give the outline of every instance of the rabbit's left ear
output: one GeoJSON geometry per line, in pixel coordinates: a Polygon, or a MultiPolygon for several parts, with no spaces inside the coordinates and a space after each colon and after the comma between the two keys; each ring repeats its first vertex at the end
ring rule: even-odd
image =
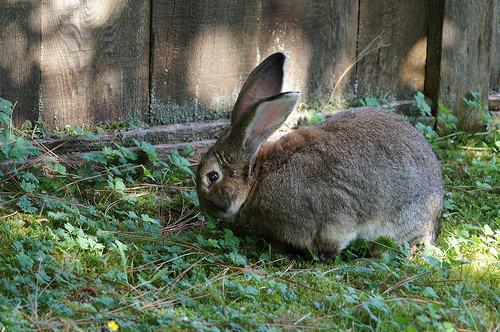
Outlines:
{"type": "Polygon", "coordinates": [[[246,112],[250,111],[255,104],[261,100],[279,94],[282,88],[284,72],[283,73],[286,56],[282,53],[274,53],[260,63],[251,73],[247,79],[240,92],[232,113],[232,123],[234,123],[240,119],[246,112]]]}
{"type": "Polygon", "coordinates": [[[256,153],[260,145],[276,131],[286,120],[292,111],[299,97],[299,92],[286,92],[263,100],[256,105],[236,126],[235,130],[241,137],[241,148],[245,155],[250,156],[256,153]]]}

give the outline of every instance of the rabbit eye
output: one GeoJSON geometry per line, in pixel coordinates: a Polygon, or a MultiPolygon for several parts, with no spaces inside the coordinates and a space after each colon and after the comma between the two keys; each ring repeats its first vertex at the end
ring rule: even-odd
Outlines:
{"type": "Polygon", "coordinates": [[[218,180],[219,178],[219,173],[215,171],[210,171],[212,172],[207,173],[207,177],[210,183],[212,183],[218,180]]]}

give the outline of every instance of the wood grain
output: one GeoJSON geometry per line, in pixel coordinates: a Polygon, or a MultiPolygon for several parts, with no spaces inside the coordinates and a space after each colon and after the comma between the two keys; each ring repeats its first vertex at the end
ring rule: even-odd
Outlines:
{"type": "Polygon", "coordinates": [[[45,149],[53,150],[56,154],[61,154],[74,152],[93,151],[101,150],[107,146],[111,146],[115,143],[128,147],[136,146],[133,140],[146,141],[152,144],[186,144],[186,142],[198,141],[214,139],[218,138],[220,135],[229,124],[229,120],[224,119],[200,123],[175,124],[125,130],[108,132],[97,137],[70,136],[35,140],[36,145],[41,146],[45,149]]]}
{"type": "Polygon", "coordinates": [[[232,1],[198,0],[175,1],[170,0],[153,0],[153,34],[154,44],[152,64],[151,106],[150,123],[174,123],[204,120],[218,118],[228,113],[237,96],[239,87],[253,64],[249,59],[255,57],[256,43],[256,1],[252,0],[243,2],[232,1]]]}
{"type": "MultiPolygon", "coordinates": [[[[333,87],[355,55],[357,2],[347,1],[308,1],[304,0],[282,1],[251,0],[246,2],[205,0],[201,1],[191,0],[187,1],[153,0],[153,33],[154,39],[152,83],[151,123],[174,123],[217,118],[225,115],[230,111],[242,85],[252,69],[267,56],[276,51],[284,51],[289,57],[286,73],[285,89],[302,91],[306,97],[315,96],[329,97],[333,87]]],[[[349,80],[349,76],[339,86],[338,93],[344,92],[349,80]]]]}
{"type": "Polygon", "coordinates": [[[468,96],[469,92],[474,91],[481,92],[482,101],[486,106],[491,76],[490,59],[492,48],[492,35],[494,0],[473,1],[463,0],[446,0],[444,11],[444,22],[442,32],[442,47],[440,71],[440,79],[438,99],[456,111],[457,116],[459,120],[458,125],[460,129],[473,131],[481,129],[484,125],[484,119],[478,110],[470,110],[464,105],[463,98],[468,96]]]}
{"type": "Polygon", "coordinates": [[[65,125],[96,123],[102,121],[110,122],[128,117],[141,120],[148,104],[149,40],[149,2],[118,0],[89,1],[77,0],[60,1],[50,0],[42,0],[42,50],[41,61],[42,83],[41,87],[42,97],[42,120],[51,127],[61,127],[65,125]]]}
{"type": "Polygon", "coordinates": [[[0,1],[0,97],[11,101],[16,104],[13,117],[14,124],[18,126],[27,120],[34,122],[38,119],[39,114],[40,74],[39,64],[40,56],[40,44],[41,38],[39,30],[40,26],[40,5],[38,1],[0,1]]]}
{"type": "Polygon", "coordinates": [[[281,51],[289,55],[284,90],[296,90],[302,93],[304,100],[310,100],[319,99],[325,103],[333,92],[337,95],[346,95],[353,72],[346,72],[350,65],[354,61],[356,53],[358,1],[309,1],[303,0],[281,1],[263,0],[258,29],[258,49],[259,61],[275,51],[281,51]],[[348,74],[341,78],[344,71],[348,74]]]}
{"type": "Polygon", "coordinates": [[[377,40],[374,45],[376,50],[359,61],[356,70],[356,74],[358,82],[358,94],[364,94],[370,92],[379,92],[389,93],[398,97],[410,97],[415,94],[415,90],[423,90],[424,86],[427,42],[427,26],[429,10],[429,0],[405,0],[396,2],[388,0],[360,0],[358,43],[358,55],[373,41],[377,40]],[[379,39],[375,38],[380,35],[379,39]]]}
{"type": "Polygon", "coordinates": [[[494,5],[495,7],[493,17],[492,38],[491,63],[491,77],[490,84],[491,88],[500,91],[500,0],[494,0],[494,5]]]}

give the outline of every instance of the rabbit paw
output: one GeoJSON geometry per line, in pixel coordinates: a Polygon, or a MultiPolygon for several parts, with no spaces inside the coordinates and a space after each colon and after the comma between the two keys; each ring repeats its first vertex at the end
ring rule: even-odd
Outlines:
{"type": "Polygon", "coordinates": [[[322,251],[317,253],[318,259],[319,257],[320,262],[325,264],[330,263],[334,260],[337,255],[337,252],[326,251],[322,251]]]}
{"type": "MultiPolygon", "coordinates": [[[[322,236],[324,237],[319,237],[314,241],[315,251],[321,263],[328,263],[332,262],[340,251],[345,247],[336,239],[332,239],[326,236],[322,236]]],[[[328,234],[330,233],[325,233],[328,234]]]]}

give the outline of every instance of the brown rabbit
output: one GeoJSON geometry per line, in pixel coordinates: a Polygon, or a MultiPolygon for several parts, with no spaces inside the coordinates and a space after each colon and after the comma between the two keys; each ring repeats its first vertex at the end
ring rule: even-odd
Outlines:
{"type": "Polygon", "coordinates": [[[440,229],[440,218],[443,202],[443,184],[439,164],[426,139],[402,117],[389,111],[369,108],[357,111],[342,111],[333,116],[330,122],[320,127],[299,129],[273,142],[266,143],[267,139],[284,123],[297,101],[298,92],[281,93],[285,55],[276,53],[264,60],[250,75],[243,87],[233,109],[231,125],[200,162],[197,175],[197,189],[202,209],[215,216],[232,220],[258,234],[266,236],[300,249],[314,250],[324,262],[331,259],[357,237],[374,240],[382,236],[388,237],[398,242],[435,241],[440,229]]]}

